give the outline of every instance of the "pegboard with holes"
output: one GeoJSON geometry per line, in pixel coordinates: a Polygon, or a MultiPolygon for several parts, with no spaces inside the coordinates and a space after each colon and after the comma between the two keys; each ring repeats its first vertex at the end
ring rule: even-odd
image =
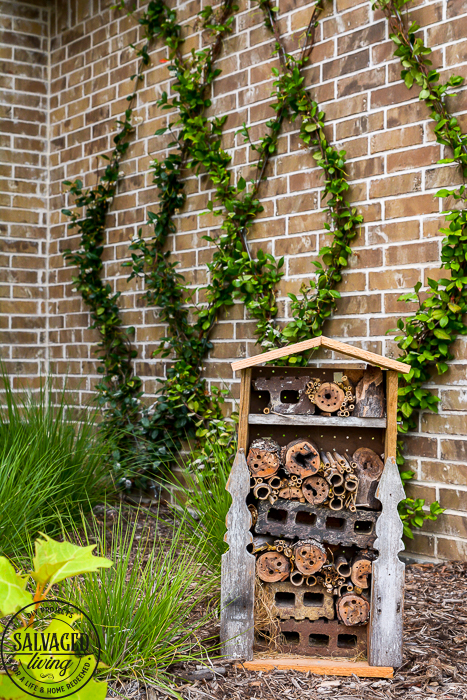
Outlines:
{"type": "MultiPolygon", "coordinates": [[[[373,604],[378,555],[376,545],[381,505],[376,493],[389,459],[395,458],[396,440],[397,373],[402,364],[322,337],[306,342],[328,346],[365,363],[336,362],[323,367],[311,365],[305,368],[259,366],[270,355],[279,356],[277,351],[234,363],[232,368],[241,370],[241,387],[238,454],[234,471],[242,474],[243,494],[238,503],[249,523],[248,544],[242,554],[255,579],[248,579],[249,595],[253,595],[251,622],[255,632],[244,651],[252,656],[254,649],[264,651],[265,639],[285,653],[291,650],[290,640],[295,634],[299,640],[297,653],[313,657],[317,646],[306,641],[310,625],[321,626],[332,620],[333,624],[327,626],[327,641],[318,652],[322,657],[350,656],[340,642],[345,638],[357,640],[356,652],[366,655],[372,666],[380,666],[383,658],[397,666],[400,654],[399,637],[390,657],[379,652],[378,642],[372,641],[372,630],[378,628],[379,610],[373,604]],[[320,607],[307,611],[307,601],[316,600],[326,595],[326,616],[320,607]]],[[[389,636],[399,634],[401,616],[399,603],[389,636]]],[[[401,543],[395,540],[389,548],[396,572],[399,568],[396,549],[401,543]]],[[[223,624],[221,637],[227,650],[228,625],[223,624]]],[[[223,568],[223,588],[228,586],[229,571],[223,568]]],[[[248,594],[240,585],[237,591],[240,597],[248,594]]],[[[295,346],[289,346],[283,353],[291,355],[295,346]]]]}

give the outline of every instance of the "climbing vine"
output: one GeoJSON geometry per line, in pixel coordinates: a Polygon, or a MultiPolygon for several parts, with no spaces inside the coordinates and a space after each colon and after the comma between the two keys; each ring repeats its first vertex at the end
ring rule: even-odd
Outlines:
{"type": "MultiPolygon", "coordinates": [[[[78,252],[65,251],[66,261],[79,269],[73,280],[91,310],[92,326],[99,331],[102,381],[98,385],[100,403],[106,406],[108,421],[131,428],[130,433],[155,446],[153,468],[187,437],[196,437],[202,444],[210,437],[233,450],[233,424],[223,418],[224,391],[214,388],[210,392],[202,372],[204,358],[212,348],[211,335],[222,311],[240,300],[256,323],[256,338],[264,350],[320,335],[340,296],[337,289],[363,219],[346,199],[348,188],[345,151],[336,149],[326,138],[325,115],[306,89],[303,71],[310,59],[321,2],[314,7],[301,50],[296,56],[288,53],[277,22],[277,10],[269,0],[256,0],[264,14],[266,26],[274,38],[274,53],[279,57],[279,68],[274,69],[273,98],[274,117],[266,123],[267,133],[254,144],[245,123],[239,132],[256,155],[256,168],[250,179],[242,176],[233,181],[230,156],[222,147],[222,136],[227,117],[209,117],[211,85],[221,72],[215,65],[225,37],[231,32],[237,7],[232,0],[225,0],[215,12],[209,5],[197,15],[209,40],[205,48],[184,55],[182,29],[175,10],[168,8],[162,0],[151,1],[138,20],[145,33],[146,44],[137,52],[139,61],[134,87],[108,163],[95,188],[84,189],[81,180],[66,183],[75,199],[75,210],[63,210],[82,237],[78,252]],[[130,245],[130,279],[142,278],[144,304],[156,308],[167,331],[157,352],[166,360],[167,372],[154,405],[148,410],[140,409],[141,381],[132,371],[132,360],[137,356],[131,341],[133,329],[124,329],[119,315],[117,294],[101,279],[106,216],[120,178],[120,163],[128,148],[134,128],[132,113],[138,85],[149,59],[149,42],[161,36],[169,50],[167,66],[173,78],[170,97],[164,92],[156,105],[170,113],[170,123],[155,134],[171,133],[168,156],[151,164],[153,182],[159,193],[158,209],[148,212],[149,238],[140,229],[130,245]],[[285,120],[299,121],[300,139],[311,152],[324,177],[322,197],[326,202],[328,244],[321,249],[315,279],[302,286],[300,297],[290,294],[292,320],[284,325],[277,322],[276,287],[282,276],[282,261],[260,250],[253,258],[248,243],[248,232],[262,210],[260,191],[270,158],[277,153],[277,141],[285,120]],[[202,303],[191,293],[166,248],[168,235],[177,233],[174,218],[186,203],[184,169],[205,174],[214,191],[207,210],[221,219],[219,235],[205,237],[214,247],[202,303]]],[[[419,285],[414,293],[400,298],[420,303],[417,313],[397,323],[401,333],[396,340],[411,371],[400,390],[400,432],[415,429],[414,411],[424,409],[436,410],[437,398],[422,385],[431,377],[428,363],[436,364],[438,373],[444,373],[451,358],[450,345],[458,334],[467,332],[461,316],[467,311],[465,210],[453,208],[447,214],[448,227],[443,229],[442,263],[451,278],[431,281],[429,293],[421,299],[419,285]]],[[[458,163],[464,175],[467,168],[467,139],[444,103],[449,90],[461,84],[462,79],[455,76],[441,86],[438,73],[429,67],[429,50],[416,35],[417,24],[406,30],[400,13],[407,0],[377,0],[374,6],[385,11],[403,68],[402,76],[409,90],[414,83],[421,87],[420,96],[430,107],[438,142],[453,149],[453,157],[442,159],[444,163],[458,163]]],[[[420,527],[426,517],[434,519],[440,510],[436,503],[427,515],[420,500],[407,499],[402,511],[406,525],[420,527]]],[[[465,200],[465,185],[453,190],[440,190],[437,196],[465,200]]],[[[285,363],[307,364],[307,355],[285,358],[285,363]]],[[[205,466],[208,452],[200,450],[200,466],[205,466]]],[[[410,478],[411,473],[402,471],[403,478],[410,478]]],[[[124,9],[124,1],[114,7],[124,9]]]]}
{"type": "MultiPolygon", "coordinates": [[[[432,376],[433,366],[439,376],[448,371],[448,363],[453,357],[450,347],[458,335],[467,333],[463,317],[467,310],[467,216],[465,183],[458,187],[439,190],[436,194],[449,207],[446,212],[446,225],[439,230],[443,235],[441,256],[442,268],[449,272],[446,278],[428,281],[429,286],[424,295],[420,295],[421,283],[417,283],[414,293],[402,295],[401,300],[418,303],[417,313],[398,321],[398,329],[401,333],[395,339],[402,352],[401,360],[412,366],[399,392],[400,431],[404,433],[417,428],[414,415],[417,410],[437,411],[438,398],[428,389],[423,386],[432,376]]],[[[420,26],[413,22],[408,29],[400,12],[408,0],[380,0],[374,5],[383,10],[390,24],[392,40],[396,46],[395,55],[399,57],[403,68],[401,76],[409,90],[415,85],[420,88],[419,99],[425,102],[430,110],[430,115],[436,124],[434,131],[438,143],[451,150],[451,154],[438,162],[445,164],[457,164],[463,180],[467,174],[467,136],[463,134],[457,118],[449,112],[446,101],[452,90],[463,83],[462,76],[453,76],[441,84],[439,72],[431,68],[430,50],[416,34],[420,26]]]]}
{"type": "Polygon", "coordinates": [[[106,234],[106,217],[117,190],[117,185],[121,176],[120,165],[130,145],[131,138],[135,128],[132,118],[139,85],[143,78],[144,69],[150,62],[148,51],[151,40],[155,34],[148,28],[145,45],[137,51],[138,63],[137,73],[131,77],[135,88],[127,98],[128,104],[122,119],[118,121],[118,133],[113,137],[114,147],[110,156],[102,156],[108,162],[95,187],[85,188],[81,179],[64,182],[73,198],[74,210],[63,209],[62,213],[70,219],[69,230],[77,229],[80,236],[80,244],[77,250],[68,249],[63,252],[67,263],[77,268],[77,274],[71,278],[90,310],[93,328],[99,332],[99,373],[103,375],[97,386],[99,403],[104,407],[108,423],[124,432],[136,417],[142,380],[133,374],[132,361],[137,355],[132,343],[134,328],[123,328],[118,306],[119,292],[114,293],[110,284],[102,280],[103,263],[102,259],[106,234]]]}

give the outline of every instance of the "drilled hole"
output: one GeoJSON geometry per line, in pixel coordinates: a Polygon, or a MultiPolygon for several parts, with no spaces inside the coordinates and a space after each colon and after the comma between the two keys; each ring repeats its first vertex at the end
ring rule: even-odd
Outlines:
{"type": "Polygon", "coordinates": [[[284,637],[287,644],[299,645],[300,641],[300,637],[298,632],[292,631],[283,631],[282,633],[284,637]]]}
{"type": "Polygon", "coordinates": [[[305,592],[303,599],[303,604],[306,606],[315,607],[319,607],[323,605],[324,601],[324,595],[319,593],[305,592]]]}
{"type": "Polygon", "coordinates": [[[342,648],[351,649],[357,647],[357,638],[355,635],[345,634],[339,634],[337,641],[337,647],[342,648]]]}
{"type": "Polygon", "coordinates": [[[301,524],[308,525],[312,526],[315,525],[316,519],[316,515],[309,513],[305,511],[299,511],[296,515],[295,522],[301,524]]]}
{"type": "Polygon", "coordinates": [[[329,636],[322,634],[309,634],[309,645],[316,647],[325,647],[329,645],[329,636]]]}
{"type": "Polygon", "coordinates": [[[266,518],[270,521],[281,522],[285,522],[287,519],[288,512],[284,510],[271,508],[268,513],[268,518],[266,518]]]}
{"type": "Polygon", "coordinates": [[[295,594],[287,592],[277,592],[275,595],[275,603],[277,607],[289,607],[295,605],[295,594]]]}

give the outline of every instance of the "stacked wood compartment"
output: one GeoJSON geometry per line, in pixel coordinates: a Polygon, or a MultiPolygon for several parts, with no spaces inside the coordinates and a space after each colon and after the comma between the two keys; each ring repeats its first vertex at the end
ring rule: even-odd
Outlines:
{"type": "MultiPolygon", "coordinates": [[[[279,651],[284,654],[312,657],[351,658],[365,656],[373,667],[380,667],[380,674],[373,668],[365,673],[360,666],[359,675],[388,675],[388,667],[400,664],[402,593],[392,590],[385,597],[399,597],[398,603],[390,600],[385,612],[394,609],[392,625],[396,632],[385,628],[392,640],[390,654],[376,640],[381,633],[381,580],[375,597],[374,577],[364,575],[378,570],[372,560],[378,561],[378,551],[372,549],[381,539],[377,521],[381,511],[374,511],[375,488],[364,496],[373,498],[364,507],[331,511],[329,501],[322,503],[326,489],[318,475],[310,477],[308,498],[293,488],[298,483],[288,478],[287,488],[275,489],[274,500],[266,488],[258,500],[251,490],[246,501],[251,513],[257,510],[255,535],[268,539],[267,550],[258,550],[265,561],[256,564],[263,578],[263,595],[275,611],[280,633],[279,651]],[[339,580],[348,582],[348,592],[344,586],[333,589],[334,598],[310,577],[303,561],[301,571],[292,563],[293,577],[277,540],[285,540],[285,547],[304,546],[302,553],[322,545],[327,557],[326,566],[330,572],[329,555],[333,558],[332,572],[344,572],[339,580]],[[281,580],[269,577],[265,568],[275,572],[277,566],[281,580]],[[373,589],[361,587],[367,580],[372,581],[373,589]]],[[[397,373],[401,364],[321,337],[310,341],[317,345],[328,342],[341,352],[348,347],[353,358],[361,352],[374,363],[366,367],[367,386],[359,383],[371,409],[351,404],[348,412],[330,413],[342,399],[342,392],[336,384],[348,371],[355,389],[364,373],[346,365],[302,368],[263,366],[254,358],[241,371],[241,386],[237,465],[246,480],[246,460],[251,444],[266,438],[276,442],[283,448],[293,445],[306,456],[307,449],[317,449],[319,467],[327,454],[349,468],[355,452],[369,449],[387,463],[383,474],[392,476],[390,501],[401,498],[394,475],[398,476],[395,460],[396,443],[397,373]],[[303,392],[294,392],[303,378],[311,376],[326,389],[315,406],[304,399],[303,392]],[[374,384],[372,372],[379,383],[384,377],[384,392],[374,384]],[[378,397],[384,396],[384,405],[378,413],[378,397]],[[300,413],[294,413],[293,403],[300,404],[300,413]],[[277,389],[282,383],[284,390],[279,399],[277,389]],[[274,390],[266,391],[272,377],[274,390]]],[[[254,650],[261,653],[262,661],[267,650],[257,626],[253,651],[251,643],[255,621],[251,613],[243,622],[245,645],[236,643],[237,655],[233,653],[225,623],[222,638],[226,655],[251,660],[254,650]]],[[[392,530],[392,542],[383,543],[386,566],[392,561],[398,574],[396,587],[403,583],[403,566],[396,556],[402,548],[397,521],[392,530]]],[[[256,545],[250,533],[243,555],[250,569],[256,545]]],[[[229,587],[227,567],[223,567],[223,589],[229,587]]],[[[354,472],[346,482],[349,489],[355,488],[356,477],[354,472]]],[[[394,517],[394,508],[384,506],[384,517],[394,517]]],[[[224,621],[230,617],[226,607],[221,614],[224,621]]],[[[247,593],[245,585],[236,595],[244,597],[247,593]]],[[[229,488],[235,501],[238,496],[231,484],[229,488]]],[[[278,477],[272,486],[279,487],[282,479],[278,477]]],[[[232,566],[243,566],[238,558],[232,566]]],[[[262,363],[271,352],[259,357],[262,363]]],[[[235,370],[245,361],[232,364],[235,370]]]]}

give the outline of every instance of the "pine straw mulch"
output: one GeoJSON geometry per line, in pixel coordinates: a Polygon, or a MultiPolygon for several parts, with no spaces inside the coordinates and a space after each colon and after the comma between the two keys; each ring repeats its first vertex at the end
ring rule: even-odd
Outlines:
{"type": "MultiPolygon", "coordinates": [[[[406,571],[404,646],[404,663],[391,680],[326,677],[306,674],[294,671],[252,672],[221,661],[214,661],[211,672],[204,667],[196,666],[175,669],[180,680],[172,685],[185,700],[300,700],[318,700],[329,696],[341,700],[359,699],[367,700],[443,698],[447,700],[467,699],[467,562],[452,562],[443,564],[408,565],[406,571]]],[[[170,696],[161,691],[149,690],[147,694],[144,689],[133,684],[133,688],[127,687],[125,697],[152,700],[167,700],[170,696]]]]}

